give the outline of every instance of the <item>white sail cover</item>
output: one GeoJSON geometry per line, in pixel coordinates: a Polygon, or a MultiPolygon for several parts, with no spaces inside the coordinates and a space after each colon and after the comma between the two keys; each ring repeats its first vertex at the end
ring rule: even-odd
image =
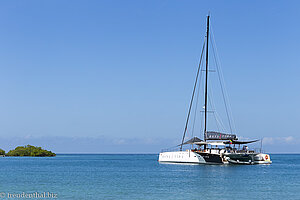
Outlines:
{"type": "Polygon", "coordinates": [[[206,140],[237,140],[237,138],[235,134],[228,134],[212,131],[207,131],[206,134],[206,140]]]}

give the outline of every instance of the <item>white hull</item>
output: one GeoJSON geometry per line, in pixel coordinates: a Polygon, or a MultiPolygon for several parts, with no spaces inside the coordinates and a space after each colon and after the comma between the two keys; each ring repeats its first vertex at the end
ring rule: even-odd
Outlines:
{"type": "Polygon", "coordinates": [[[188,151],[181,151],[167,152],[163,152],[159,154],[159,160],[157,161],[162,162],[179,163],[191,163],[200,164],[204,164],[206,163],[202,156],[199,155],[190,150],[186,150],[188,151]]]}
{"type": "Polygon", "coordinates": [[[224,150],[219,151],[215,150],[212,150],[201,153],[196,153],[190,150],[186,150],[186,151],[163,152],[159,154],[159,162],[176,163],[183,163],[204,164],[258,164],[271,164],[272,162],[269,155],[267,154],[257,153],[251,160],[251,155],[249,159],[250,160],[239,160],[244,158],[245,153],[230,154],[224,155],[224,150]],[[229,158],[232,156],[236,157],[232,159],[229,158]]]}

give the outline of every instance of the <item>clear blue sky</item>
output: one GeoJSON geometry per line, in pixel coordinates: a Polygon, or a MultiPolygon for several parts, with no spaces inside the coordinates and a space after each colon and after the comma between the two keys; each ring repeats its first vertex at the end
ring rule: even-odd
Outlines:
{"type": "Polygon", "coordinates": [[[27,143],[42,144],[59,152],[76,152],[76,147],[71,141],[80,142],[85,140],[87,145],[82,145],[82,152],[112,152],[116,149],[126,152],[156,152],[180,141],[183,129],[202,43],[205,32],[206,15],[210,10],[212,17],[212,24],[238,135],[249,138],[257,138],[266,137],[266,149],[275,152],[281,141],[286,149],[281,152],[300,152],[300,106],[300,58],[299,54],[300,42],[299,11],[300,3],[296,1],[173,1],[109,1],[0,1],[0,139],[0,146],[7,150],[14,145],[23,145],[27,143]],[[56,144],[58,140],[69,141],[60,146],[56,144]],[[148,147],[142,151],[137,143],[148,147]]]}

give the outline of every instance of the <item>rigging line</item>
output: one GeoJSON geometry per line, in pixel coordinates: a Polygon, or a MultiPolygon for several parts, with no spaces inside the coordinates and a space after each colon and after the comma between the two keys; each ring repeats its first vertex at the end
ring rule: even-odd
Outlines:
{"type": "Polygon", "coordinates": [[[200,122],[200,132],[203,131],[203,127],[204,123],[203,125],[204,119],[204,115],[200,115],[200,120],[201,118],[200,122]],[[201,116],[202,116],[203,117],[201,117],[201,116]]]}
{"type": "Polygon", "coordinates": [[[217,120],[215,114],[216,111],[214,106],[212,102],[212,99],[210,95],[208,95],[208,99],[209,103],[211,106],[213,112],[212,113],[215,119],[218,131],[220,131],[220,128],[217,120]]]}
{"type": "MultiPolygon", "coordinates": [[[[226,113],[228,120],[229,124],[230,132],[233,133],[232,130],[231,121],[229,115],[227,103],[225,97],[224,90],[221,79],[220,71],[217,60],[216,58],[214,45],[212,45],[213,49],[212,47],[213,51],[213,56],[216,63],[217,72],[218,76],[221,89],[222,93],[222,95],[225,107],[226,113]]],[[[211,39],[212,41],[212,38],[211,39]]]]}
{"type": "Polygon", "coordinates": [[[208,86],[209,92],[212,95],[208,95],[210,103],[212,107],[212,109],[215,111],[213,112],[216,122],[217,126],[220,125],[222,131],[225,132],[226,132],[226,129],[222,120],[217,111],[214,101],[214,95],[211,85],[209,88],[208,86]]]}
{"type": "Polygon", "coordinates": [[[216,118],[221,125],[223,132],[227,132],[226,131],[225,127],[218,113],[216,111],[216,118]]]}
{"type": "Polygon", "coordinates": [[[221,132],[224,130],[224,125],[223,125],[221,120],[218,118],[218,114],[216,110],[214,110],[213,115],[214,118],[216,123],[217,129],[220,133],[221,132]]]}
{"type": "MultiPolygon", "coordinates": [[[[227,99],[228,104],[228,108],[230,116],[230,118],[228,119],[230,119],[232,124],[232,128],[235,133],[236,129],[233,116],[231,106],[229,102],[228,93],[225,86],[225,82],[222,71],[222,68],[220,67],[219,70],[221,77],[221,79],[223,82],[225,94],[225,98],[227,99]]],[[[214,36],[213,31],[213,26],[212,28],[212,43],[214,44],[217,61],[219,64],[218,66],[220,66],[220,64],[221,63],[218,55],[218,52],[214,36]]]]}
{"type": "MultiPolygon", "coordinates": [[[[200,73],[200,75],[198,83],[198,87],[196,97],[196,105],[195,103],[196,107],[195,105],[194,116],[192,130],[192,138],[194,135],[195,123],[197,115],[197,110],[199,102],[200,90],[200,86],[202,78],[202,73],[200,73]]],[[[203,67],[202,66],[204,65],[201,65],[201,67],[200,72],[203,67]]]]}
{"type": "Polygon", "coordinates": [[[193,101],[196,87],[197,85],[198,78],[201,66],[202,58],[205,46],[205,42],[203,45],[203,47],[201,53],[199,64],[199,67],[198,68],[196,77],[194,86],[191,100],[188,113],[186,122],[183,136],[182,141],[180,148],[180,151],[182,151],[182,147],[186,133],[188,125],[188,123],[191,111],[193,101]]]}
{"type": "MultiPolygon", "coordinates": [[[[196,95],[196,106],[194,110],[194,117],[192,129],[192,136],[191,134],[192,138],[194,135],[195,123],[197,115],[197,110],[199,102],[200,90],[201,90],[200,85],[201,87],[202,74],[203,64],[201,64],[200,71],[200,75],[198,83],[198,84],[197,88],[198,87],[196,95]]],[[[204,46],[205,44],[205,39],[204,41],[204,46]]],[[[201,60],[203,58],[202,56],[201,60]]],[[[203,57],[203,54],[202,55],[203,57]]]]}
{"type": "MultiPolygon", "coordinates": [[[[192,138],[194,135],[195,123],[197,115],[197,110],[199,99],[199,91],[200,91],[198,87],[198,90],[196,96],[196,106],[194,111],[194,115],[192,129],[191,134],[192,132],[192,138]]],[[[201,79],[201,74],[200,73],[199,84],[201,79]]],[[[197,86],[199,87],[199,85],[197,86]]]]}
{"type": "Polygon", "coordinates": [[[213,115],[215,119],[218,130],[219,129],[221,128],[221,130],[225,132],[226,129],[225,128],[224,124],[217,111],[214,101],[214,94],[211,86],[209,86],[208,89],[209,90],[208,99],[213,111],[213,115]]]}
{"type": "Polygon", "coordinates": [[[216,107],[214,103],[213,98],[210,97],[214,96],[213,93],[213,89],[212,91],[211,87],[209,87],[209,91],[211,95],[209,95],[209,100],[211,104],[212,108],[214,111],[214,116],[216,121],[221,127],[223,131],[225,131],[225,127],[221,119],[218,114],[216,107]]]}

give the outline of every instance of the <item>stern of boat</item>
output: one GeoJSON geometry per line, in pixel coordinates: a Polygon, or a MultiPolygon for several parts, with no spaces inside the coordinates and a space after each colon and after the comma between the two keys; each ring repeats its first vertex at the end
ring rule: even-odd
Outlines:
{"type": "Polygon", "coordinates": [[[254,164],[271,164],[272,162],[270,158],[270,155],[268,154],[262,153],[257,154],[254,158],[254,164]]]}

